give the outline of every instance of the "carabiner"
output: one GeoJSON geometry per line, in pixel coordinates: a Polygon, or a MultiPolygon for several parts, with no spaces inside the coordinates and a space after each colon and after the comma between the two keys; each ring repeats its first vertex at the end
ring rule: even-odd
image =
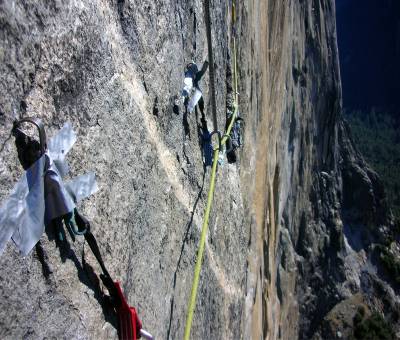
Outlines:
{"type": "Polygon", "coordinates": [[[220,150],[222,149],[221,146],[221,140],[222,140],[221,136],[221,132],[219,131],[215,131],[211,133],[210,136],[211,143],[214,151],[216,150],[220,150]],[[216,148],[214,147],[215,143],[213,143],[213,138],[212,138],[216,133],[218,137],[218,148],[216,148]]]}
{"type": "Polygon", "coordinates": [[[17,133],[17,130],[21,132],[22,132],[19,128],[22,123],[27,122],[32,124],[35,125],[38,130],[39,134],[39,139],[41,151],[41,156],[44,154],[47,148],[47,144],[46,135],[43,123],[40,119],[32,117],[27,117],[29,118],[23,118],[19,120],[14,121],[12,131],[12,133],[15,137],[17,133]]]}

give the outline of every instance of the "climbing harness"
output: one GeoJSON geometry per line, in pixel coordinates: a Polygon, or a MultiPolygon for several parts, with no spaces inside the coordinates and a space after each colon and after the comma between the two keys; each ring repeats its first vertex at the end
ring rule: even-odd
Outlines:
{"type": "MultiPolygon", "coordinates": [[[[231,118],[223,138],[219,133],[219,141],[218,146],[214,148],[213,160],[210,184],[204,216],[201,234],[198,248],[197,257],[192,284],[191,293],[188,307],[187,316],[184,333],[184,340],[189,340],[196,302],[197,293],[199,282],[205,244],[208,227],[208,222],[215,188],[216,174],[220,149],[225,145],[229,137],[237,116],[238,108],[237,73],[235,36],[233,35],[234,71],[234,80],[235,98],[234,111],[231,118]]],[[[211,37],[210,19],[209,4],[209,0],[204,0],[206,24],[207,26],[207,35],[210,65],[210,81],[213,87],[214,82],[213,71],[212,46],[211,37]]],[[[214,88],[212,88],[212,98],[214,125],[214,135],[218,131],[216,119],[216,105],[214,88]]],[[[233,13],[232,17],[233,21],[231,25],[235,25],[235,16],[233,13]]],[[[234,10],[234,1],[233,3],[233,12],[234,10]]]]}
{"type": "Polygon", "coordinates": [[[15,136],[19,159],[26,172],[23,177],[17,184],[9,199],[5,201],[0,208],[0,255],[6,244],[11,237],[22,253],[26,256],[38,242],[44,231],[44,225],[51,222],[55,227],[56,235],[60,241],[64,241],[63,220],[73,241],[77,235],[83,235],[102,270],[100,277],[109,292],[113,308],[118,317],[119,322],[118,333],[121,340],[136,340],[142,336],[147,339],[154,339],[151,335],[142,329],[142,325],[134,307],[129,307],[118,281],[113,281],[105,266],[96,240],[90,229],[90,222],[78,212],[75,205],[79,200],[88,196],[97,190],[93,173],[79,176],[68,183],[64,184],[60,173],[66,174],[68,167],[64,159],[65,155],[75,142],[76,137],[70,125],[66,124],[56,136],[51,139],[48,151],[44,125],[39,119],[31,118],[25,118],[15,122],[11,133],[15,136]],[[21,130],[21,123],[29,123],[34,125],[39,132],[39,143],[21,130]],[[55,162],[50,155],[54,156],[55,162]]]}

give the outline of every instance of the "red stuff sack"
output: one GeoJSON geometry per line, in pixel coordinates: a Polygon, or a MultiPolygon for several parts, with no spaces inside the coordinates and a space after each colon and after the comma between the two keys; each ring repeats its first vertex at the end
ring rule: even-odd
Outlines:
{"type": "Polygon", "coordinates": [[[140,331],[142,327],[142,324],[136,312],[135,308],[129,306],[124,296],[119,282],[114,282],[115,287],[119,298],[121,302],[116,309],[119,322],[119,340],[135,340],[140,338],[140,331]]]}

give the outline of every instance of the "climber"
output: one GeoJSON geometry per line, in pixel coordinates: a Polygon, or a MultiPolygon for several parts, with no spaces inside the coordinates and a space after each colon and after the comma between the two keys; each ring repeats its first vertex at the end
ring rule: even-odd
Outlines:
{"type": "Polygon", "coordinates": [[[202,92],[199,86],[199,82],[205,73],[208,67],[208,61],[205,61],[200,71],[198,70],[198,66],[193,61],[186,65],[184,76],[184,86],[181,94],[181,98],[185,100],[185,105],[187,105],[187,109],[189,113],[192,113],[195,107],[202,96],[202,92]],[[194,89],[194,93],[192,93],[194,89]]]}

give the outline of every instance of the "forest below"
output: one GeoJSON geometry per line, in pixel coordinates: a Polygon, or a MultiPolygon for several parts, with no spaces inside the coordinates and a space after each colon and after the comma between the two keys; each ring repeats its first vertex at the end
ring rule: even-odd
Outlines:
{"type": "Polygon", "coordinates": [[[395,119],[393,115],[372,108],[369,112],[359,110],[351,111],[345,110],[344,116],[350,125],[354,140],[358,149],[369,164],[380,176],[384,184],[389,204],[396,220],[399,221],[400,217],[400,144],[399,121],[395,119]]]}

